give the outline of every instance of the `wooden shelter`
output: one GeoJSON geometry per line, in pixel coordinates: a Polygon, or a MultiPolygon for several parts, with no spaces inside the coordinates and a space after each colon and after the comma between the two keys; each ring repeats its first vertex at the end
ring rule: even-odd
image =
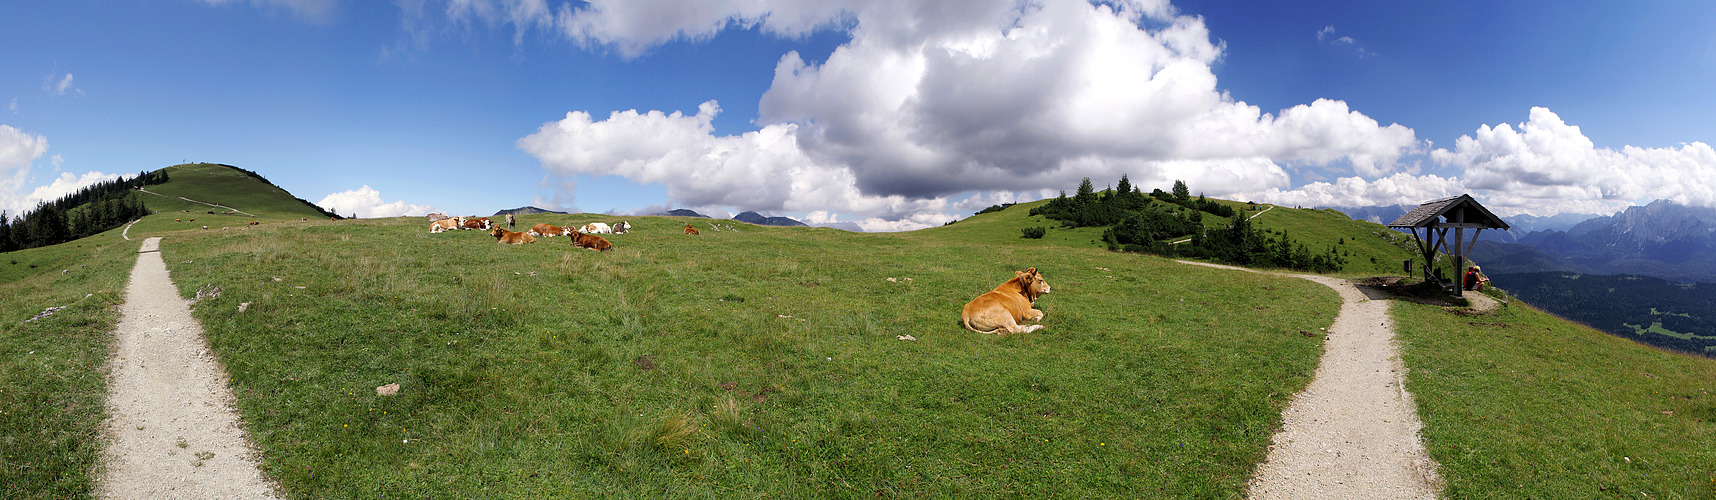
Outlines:
{"type": "Polygon", "coordinates": [[[1432,201],[1422,204],[1388,225],[1390,228],[1409,229],[1415,237],[1422,257],[1422,269],[1425,280],[1441,283],[1445,288],[1451,287],[1455,296],[1461,296],[1463,288],[1459,281],[1465,266],[1465,257],[1483,229],[1508,229],[1510,226],[1485,208],[1468,194],[1456,197],[1432,201]],[[1435,259],[1440,251],[1453,257],[1455,277],[1451,280],[1433,275],[1435,259]],[[1474,229],[1469,241],[1464,239],[1466,229],[1474,229]],[[1450,228],[1454,231],[1451,247],[1447,238],[1450,228]]]}

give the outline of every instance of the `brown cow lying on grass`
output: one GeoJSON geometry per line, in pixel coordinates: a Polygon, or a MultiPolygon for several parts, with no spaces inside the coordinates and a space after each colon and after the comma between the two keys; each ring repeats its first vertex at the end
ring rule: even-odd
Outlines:
{"type": "Polygon", "coordinates": [[[535,238],[527,233],[509,231],[498,227],[491,230],[490,234],[496,238],[498,242],[508,244],[514,244],[535,243],[535,238]]]}
{"type": "Polygon", "coordinates": [[[1022,272],[1016,272],[1016,277],[979,296],[963,307],[961,322],[966,328],[974,332],[987,334],[1010,333],[1027,333],[1040,329],[1043,325],[1020,326],[1019,321],[1037,321],[1042,319],[1044,312],[1031,307],[1037,297],[1050,292],[1051,287],[1033,266],[1022,272]]]}
{"type": "Polygon", "coordinates": [[[698,235],[700,234],[698,230],[689,224],[687,224],[684,229],[684,234],[694,235],[698,235]]]}
{"type": "Polygon", "coordinates": [[[613,248],[612,243],[599,236],[574,231],[569,236],[573,245],[582,248],[604,252],[613,248]]]}
{"type": "Polygon", "coordinates": [[[560,236],[566,234],[567,228],[565,228],[544,223],[539,223],[526,232],[532,235],[545,237],[560,236]]]}
{"type": "Polygon", "coordinates": [[[490,230],[492,227],[490,219],[484,216],[483,218],[463,219],[460,226],[465,229],[484,230],[490,230]]]}

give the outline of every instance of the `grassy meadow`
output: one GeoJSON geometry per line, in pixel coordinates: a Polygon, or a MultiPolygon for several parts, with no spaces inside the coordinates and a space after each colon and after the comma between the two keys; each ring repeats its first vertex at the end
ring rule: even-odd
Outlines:
{"type": "Polygon", "coordinates": [[[104,415],[105,369],[126,286],[139,242],[122,240],[117,230],[68,243],[0,254],[0,484],[6,498],[38,499],[83,497],[91,494],[104,415]],[[67,307],[46,318],[24,323],[50,307],[67,307]]]}
{"type": "Polygon", "coordinates": [[[226,210],[199,203],[187,201],[179,197],[236,208],[264,219],[296,220],[301,218],[322,219],[327,218],[315,209],[296,199],[287,191],[228,166],[216,164],[196,163],[166,167],[170,182],[144,188],[149,192],[137,194],[155,214],[181,219],[197,218],[196,226],[207,225],[211,227],[245,225],[251,218],[244,215],[223,215],[226,210]]]}
{"type": "MultiPolygon", "coordinates": [[[[782,497],[1114,496],[1239,497],[1290,395],[1307,383],[1322,344],[1312,333],[1331,322],[1339,302],[1332,290],[1303,280],[1196,268],[1160,259],[1018,238],[1016,225],[973,222],[912,233],[874,234],[729,223],[740,231],[712,231],[705,220],[642,216],[607,254],[572,248],[564,237],[508,247],[475,230],[429,235],[421,218],[264,225],[250,230],[186,232],[163,241],[162,252],[183,295],[220,288],[221,296],[194,306],[231,377],[244,417],[266,456],[264,467],[295,497],[782,497]],[[1055,290],[1039,302],[1048,328],[1029,335],[998,337],[971,333],[956,325],[960,305],[1029,266],[1043,270],[1055,290]],[[377,397],[375,386],[399,382],[399,396],[377,397]],[[679,234],[688,220],[704,229],[701,237],[679,234]]],[[[521,216],[520,225],[615,220],[610,216],[521,216]]]]}
{"type": "Polygon", "coordinates": [[[1660,350],[1569,322],[1519,303],[1479,316],[1454,315],[1439,307],[1400,302],[1392,309],[1409,371],[1407,381],[1419,407],[1426,447],[1440,466],[1448,498],[1716,498],[1716,361],[1660,350]]]}
{"type": "MultiPolygon", "coordinates": [[[[611,236],[613,252],[574,249],[565,237],[506,247],[477,230],[430,234],[422,218],[328,221],[253,178],[215,165],[185,165],[154,191],[233,206],[260,217],[214,215],[174,197],[143,196],[157,213],[129,228],[132,239],[163,235],[162,253],[182,296],[220,292],[192,307],[230,378],[248,431],[262,451],[263,467],[293,498],[978,497],[1241,497],[1290,396],[1308,383],[1339,302],[1333,290],[1305,280],[1181,265],[1159,257],[1106,252],[1099,228],[1066,229],[1029,213],[1030,203],[917,232],[870,234],[669,217],[635,217],[633,234],[611,236]],[[960,306],[1026,267],[1038,267],[1055,289],[1039,301],[1047,329],[1003,338],[968,332],[956,324],[960,306]],[[1043,239],[1020,238],[1021,227],[1050,227],[1043,239]],[[398,396],[376,396],[376,386],[400,383],[398,396]],[[680,234],[686,222],[703,230],[701,237],[680,234]]],[[[1441,466],[1449,498],[1716,497],[1715,362],[1655,350],[1555,318],[1518,303],[1483,316],[1401,301],[1393,309],[1428,449],[1441,466]]],[[[92,494],[103,412],[104,368],[136,245],[117,230],[70,243],[0,255],[0,484],[24,498],[78,498],[92,494]],[[51,317],[22,324],[47,306],[69,306],[51,317]]],[[[1328,212],[1275,207],[1252,221],[1262,230],[1283,231],[1314,249],[1333,245],[1352,252],[1344,276],[1398,275],[1411,240],[1328,212]]],[[[607,215],[520,216],[521,226],[620,220],[607,215]]]]}

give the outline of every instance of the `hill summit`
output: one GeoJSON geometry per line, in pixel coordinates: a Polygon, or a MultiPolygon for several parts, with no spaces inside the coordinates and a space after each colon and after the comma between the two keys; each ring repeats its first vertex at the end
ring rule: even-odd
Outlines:
{"type": "Polygon", "coordinates": [[[707,216],[689,209],[675,209],[664,213],[656,214],[657,215],[704,218],[710,218],[707,216]]]}
{"type": "Polygon", "coordinates": [[[804,223],[788,217],[766,217],[754,211],[747,211],[733,217],[734,220],[758,225],[773,226],[802,227],[808,227],[804,223]]]}
{"type": "Polygon", "coordinates": [[[547,214],[565,215],[569,212],[554,211],[531,206],[520,207],[520,208],[501,210],[496,212],[493,216],[516,215],[524,215],[547,214]]]}

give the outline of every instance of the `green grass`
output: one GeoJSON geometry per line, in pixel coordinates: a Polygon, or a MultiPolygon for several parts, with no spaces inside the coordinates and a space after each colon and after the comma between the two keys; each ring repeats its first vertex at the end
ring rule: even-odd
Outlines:
{"type": "MultiPolygon", "coordinates": [[[[1412,236],[1393,231],[1380,224],[1364,221],[1355,221],[1335,210],[1296,209],[1263,204],[1256,205],[1224,200],[1215,201],[1235,209],[1239,216],[1249,217],[1256,228],[1278,234],[1285,231],[1292,240],[1305,245],[1313,254],[1334,247],[1348,259],[1348,265],[1337,275],[1358,277],[1369,276],[1403,276],[1401,262],[1414,256],[1412,236]]],[[[1018,204],[1001,211],[974,216],[947,226],[906,233],[910,239],[924,234],[939,238],[949,237],[979,243],[1034,248],[1065,246],[1104,249],[1102,235],[1105,228],[1062,228],[1059,221],[1028,214],[1031,208],[1045,204],[1047,200],[1018,204]],[[1039,240],[1021,238],[1018,228],[1035,226],[1048,227],[1046,236],[1039,240]],[[1002,228],[1013,228],[1009,234],[1002,228]]],[[[1204,214],[1204,226],[1212,229],[1230,227],[1231,219],[1204,214]]],[[[1183,210],[1179,206],[1151,198],[1151,207],[1164,211],[1183,210]]]]}
{"type": "MultiPolygon", "coordinates": [[[[1304,280],[1184,266],[1156,257],[1106,252],[1097,229],[1067,229],[1028,214],[1029,204],[922,231],[878,235],[729,223],[741,231],[680,235],[687,218],[641,217],[607,254],[573,249],[564,237],[507,247],[474,230],[431,235],[420,218],[347,221],[265,217],[261,226],[175,223],[171,212],[148,217],[131,229],[131,237],[166,236],[161,249],[182,295],[217,286],[223,294],[193,307],[229,373],[248,430],[262,449],[265,472],[296,498],[419,497],[1240,497],[1289,397],[1309,382],[1322,342],[1298,333],[1330,325],[1339,303],[1331,289],[1304,280]],[[971,333],[956,325],[960,305],[1029,265],[1043,271],[1056,290],[1039,301],[1047,329],[1005,338],[971,333]],[[1051,227],[1044,239],[1021,239],[1019,227],[1051,227]],[[375,386],[401,383],[400,396],[377,397],[375,386]]],[[[1441,464],[1450,498],[1713,497],[1716,362],[1651,350],[1515,304],[1490,315],[1469,317],[1405,302],[1394,308],[1429,451],[1441,464]]],[[[103,367],[136,247],[115,230],[84,240],[0,257],[0,483],[33,499],[89,496],[102,416],[103,367]],[[74,306],[28,326],[19,323],[49,305],[74,306]]],[[[1299,238],[1340,239],[1377,255],[1399,250],[1362,223],[1335,221],[1319,211],[1275,208],[1254,221],[1299,238]]],[[[520,224],[614,221],[614,216],[520,216],[520,224]]]]}
{"type": "MultiPolygon", "coordinates": [[[[763,227],[732,223],[742,231],[679,235],[686,218],[645,217],[606,254],[573,249],[564,237],[507,247],[474,230],[431,235],[418,218],[266,225],[247,231],[189,231],[163,241],[164,256],[182,293],[217,285],[224,294],[194,307],[230,374],[241,411],[264,453],[264,468],[295,497],[810,497],[1111,496],[1237,497],[1265,451],[1288,397],[1306,384],[1321,348],[1321,340],[1298,334],[1330,324],[1339,302],[1332,290],[1303,280],[1206,269],[1074,245],[1077,235],[1024,241],[1012,223],[975,220],[915,233],[861,234],[825,229],[763,227]],[[1040,301],[1047,329],[1005,338],[975,334],[957,326],[959,306],[1029,265],[1042,270],[1056,290],[1040,301]],[[377,397],[374,387],[401,383],[400,396],[377,397]]],[[[521,216],[520,224],[586,222],[612,216],[521,216]]]]}
{"type": "Polygon", "coordinates": [[[88,496],[93,488],[92,476],[97,459],[105,397],[104,369],[130,269],[140,242],[123,241],[116,230],[65,244],[0,254],[0,484],[6,498],[67,498],[88,496]],[[42,319],[23,324],[48,307],[70,306],[42,319]]]}
{"type": "Polygon", "coordinates": [[[1659,350],[1568,322],[1518,303],[1483,316],[1462,316],[1431,306],[1399,302],[1393,312],[1402,339],[1404,361],[1410,368],[1407,386],[1417,399],[1427,448],[1440,465],[1449,498],[1716,498],[1716,374],[1716,362],[1659,350]]]}
{"type": "Polygon", "coordinates": [[[235,208],[265,219],[326,219],[324,215],[294,198],[291,194],[277,187],[256,179],[236,169],[222,165],[198,163],[169,166],[165,168],[169,176],[168,183],[144,187],[151,193],[137,193],[149,209],[159,214],[181,219],[198,218],[197,226],[208,225],[212,227],[244,225],[250,218],[240,215],[223,215],[225,210],[198,203],[187,202],[178,197],[235,208]]]}
{"type": "MultiPolygon", "coordinates": [[[[1348,259],[1347,266],[1338,274],[1346,276],[1403,276],[1401,261],[1415,256],[1412,236],[1388,229],[1385,225],[1364,221],[1356,221],[1342,213],[1332,209],[1298,209],[1276,206],[1265,213],[1258,210],[1244,212],[1245,216],[1258,215],[1250,221],[1258,228],[1279,233],[1284,232],[1293,240],[1304,245],[1314,254],[1334,247],[1348,259]]],[[[1247,207],[1241,203],[1230,203],[1237,209],[1247,207]]],[[[1256,205],[1254,209],[1268,208],[1272,205],[1256,205]]]]}

